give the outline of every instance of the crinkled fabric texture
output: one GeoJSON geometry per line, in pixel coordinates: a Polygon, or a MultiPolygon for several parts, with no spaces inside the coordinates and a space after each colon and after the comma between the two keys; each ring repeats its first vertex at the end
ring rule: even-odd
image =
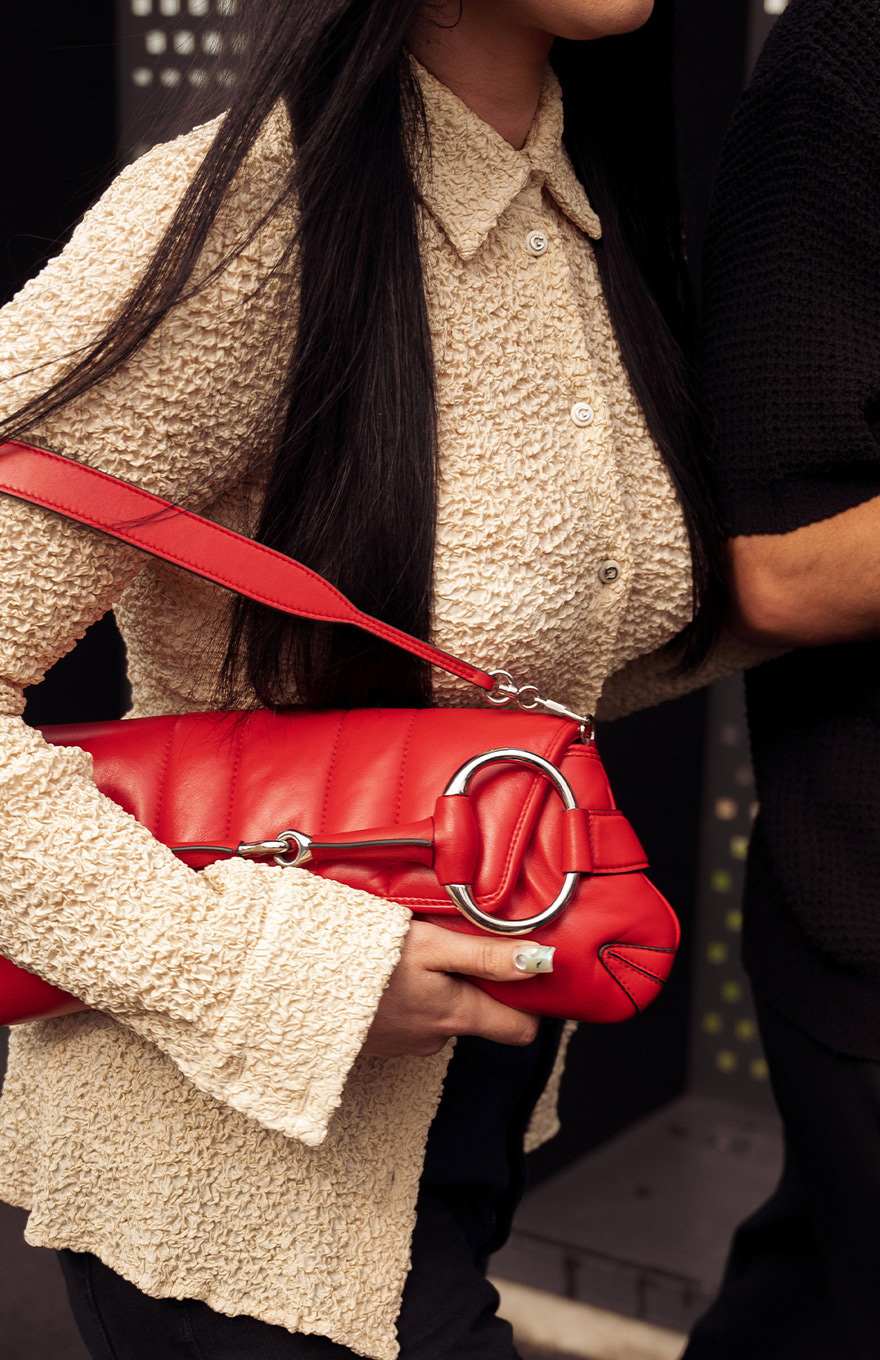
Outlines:
{"type": "MultiPolygon", "coordinates": [[[[126,640],[137,715],[193,710],[212,705],[225,615],[222,592],[40,510],[3,498],[0,509],[0,951],[83,997],[96,1011],[14,1030],[0,1117],[0,1193],[31,1210],[27,1236],[34,1243],[91,1252],[151,1295],[200,1298],[216,1309],[327,1336],[375,1360],[391,1360],[424,1148],[449,1058],[364,1060],[358,1054],[408,927],[401,907],[306,874],[233,861],[195,875],[94,788],[84,754],[50,747],[21,723],[22,695],[107,609],[115,608],[126,640]]],[[[675,635],[689,618],[689,560],[678,502],[624,375],[602,297],[590,240],[601,230],[561,148],[562,102],[551,76],[527,147],[517,153],[423,72],[433,143],[433,179],[424,185],[424,260],[437,362],[441,460],[435,641],[479,664],[506,665],[580,710],[594,707],[607,676],[675,635]],[[620,566],[616,580],[603,585],[598,568],[608,558],[620,566]],[[590,403],[592,423],[574,423],[574,403],[590,403]],[[531,254],[528,235],[545,232],[548,250],[531,254]]],[[[281,261],[292,223],[279,211],[219,273],[208,274],[256,225],[277,194],[291,154],[284,118],[274,116],[234,184],[199,266],[203,285],[178,305],[144,347],[113,377],[33,430],[34,440],[245,529],[260,495],[259,474],[247,461],[254,431],[273,419],[295,297],[290,264],[281,261]]],[[[215,131],[210,124],[145,156],[118,179],[59,255],[0,317],[0,392],[6,413],[40,390],[110,321],[156,245],[215,131]]],[[[529,1138],[532,1146],[553,1129],[558,1070],[529,1138]]],[[[441,679],[438,702],[472,703],[472,695],[441,679]]]]}

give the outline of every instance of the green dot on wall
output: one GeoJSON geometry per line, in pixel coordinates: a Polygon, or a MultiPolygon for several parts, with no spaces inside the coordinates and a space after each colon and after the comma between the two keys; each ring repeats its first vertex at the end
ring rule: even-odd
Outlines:
{"type": "Polygon", "coordinates": [[[729,909],[725,915],[725,926],[731,931],[737,933],[741,931],[742,927],[742,911],[739,909],[729,909]]]}
{"type": "Polygon", "coordinates": [[[764,1058],[754,1058],[749,1065],[749,1073],[752,1078],[756,1080],[767,1080],[769,1073],[768,1065],[764,1058]]]}
{"type": "Polygon", "coordinates": [[[713,870],[710,879],[711,887],[714,892],[725,893],[730,891],[733,885],[733,877],[729,870],[713,870]]]}
{"type": "Polygon", "coordinates": [[[742,1000],[743,992],[742,985],[737,981],[732,979],[724,982],[721,987],[721,996],[724,1001],[731,1004],[736,1004],[742,1000]]]}
{"type": "Polygon", "coordinates": [[[723,1029],[724,1023],[723,1016],[717,1012],[707,1012],[702,1019],[702,1027],[705,1032],[711,1034],[717,1034],[723,1029]]]}
{"type": "Polygon", "coordinates": [[[736,1070],[738,1064],[738,1060],[736,1054],[729,1050],[720,1050],[716,1056],[716,1065],[721,1072],[730,1073],[736,1070]]]}
{"type": "Polygon", "coordinates": [[[729,952],[727,944],[722,941],[713,941],[708,944],[707,949],[707,958],[710,963],[718,965],[726,963],[729,956],[729,952]]]}
{"type": "Polygon", "coordinates": [[[754,1021],[748,1018],[744,1018],[737,1021],[735,1028],[735,1034],[737,1039],[744,1042],[748,1042],[755,1039],[757,1032],[757,1027],[754,1021]]]}
{"type": "Polygon", "coordinates": [[[730,838],[729,847],[731,857],[739,861],[744,861],[747,857],[749,845],[749,837],[742,835],[735,835],[730,838]]]}

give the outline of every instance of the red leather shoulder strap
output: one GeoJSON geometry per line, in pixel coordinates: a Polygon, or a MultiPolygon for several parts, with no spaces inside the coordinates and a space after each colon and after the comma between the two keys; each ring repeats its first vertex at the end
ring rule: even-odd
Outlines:
{"type": "Polygon", "coordinates": [[[482,689],[491,690],[495,682],[491,675],[362,612],[325,579],[295,560],[115,477],[56,454],[15,440],[0,444],[0,491],[91,527],[255,601],[291,615],[359,627],[482,689]]]}

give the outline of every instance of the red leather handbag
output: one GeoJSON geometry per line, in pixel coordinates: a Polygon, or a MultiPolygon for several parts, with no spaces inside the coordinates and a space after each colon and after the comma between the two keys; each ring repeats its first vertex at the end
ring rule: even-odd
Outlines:
{"type": "MultiPolygon", "coordinates": [[[[292,559],[102,472],[15,440],[0,446],[0,490],[102,531],[232,590],[294,615],[359,625],[479,687],[495,710],[456,708],[187,714],[43,729],[49,743],[81,747],[92,754],[96,785],[194,869],[233,855],[314,872],[407,906],[420,917],[451,929],[521,937],[556,948],[552,973],[511,984],[478,983],[498,999],[534,1013],[597,1022],[619,1022],[642,1010],[659,992],[672,967],[680,933],[671,907],[643,874],[647,864],[641,845],[614,800],[593,739],[592,722],[515,683],[505,671],[484,672],[360,612],[329,583],[292,559]]],[[[77,999],[0,957],[0,1023],[12,1024],[86,1009],[77,999]]]]}

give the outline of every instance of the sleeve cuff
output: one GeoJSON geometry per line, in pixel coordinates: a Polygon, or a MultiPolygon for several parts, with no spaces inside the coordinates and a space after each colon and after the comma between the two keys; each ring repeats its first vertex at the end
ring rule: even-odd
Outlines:
{"type": "Polygon", "coordinates": [[[722,511],[725,530],[731,536],[780,535],[829,518],[880,496],[880,467],[864,470],[860,476],[844,480],[822,479],[805,475],[800,480],[784,479],[761,486],[745,475],[737,478],[725,488],[722,497],[722,511]]]}
{"type": "Polygon", "coordinates": [[[224,891],[252,895],[255,888],[266,901],[262,929],[250,951],[241,976],[215,1032],[198,1053],[175,1051],[167,1035],[161,1044],[180,1068],[199,1088],[261,1124],[309,1146],[318,1146],[326,1137],[330,1120],[340,1103],[347,1076],[362,1046],[387,982],[398,961],[411,916],[405,908],[298,869],[282,869],[228,861],[205,870],[201,877],[215,881],[222,876],[224,891]]]}
{"type": "Polygon", "coordinates": [[[609,678],[604,687],[597,708],[596,716],[601,721],[613,721],[629,714],[684,695],[737,672],[748,669],[782,654],[786,648],[765,648],[746,642],[729,633],[722,636],[711,655],[695,670],[677,673],[666,649],[634,659],[609,678]]]}

